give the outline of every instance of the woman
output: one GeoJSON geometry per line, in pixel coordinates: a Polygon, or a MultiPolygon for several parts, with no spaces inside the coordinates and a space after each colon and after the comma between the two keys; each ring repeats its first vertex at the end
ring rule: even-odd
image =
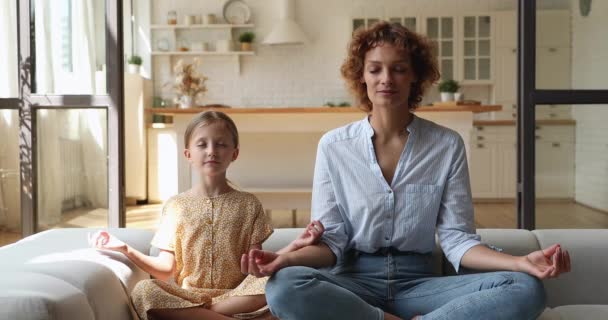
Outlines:
{"type": "Polygon", "coordinates": [[[544,310],[545,294],[540,279],[555,277],[570,270],[570,255],[558,245],[520,257],[505,254],[483,246],[474,231],[473,210],[464,142],[456,132],[420,118],[412,113],[421,101],[424,91],[440,77],[427,40],[399,25],[379,23],[369,29],[356,32],[350,44],[348,56],[342,67],[342,75],[368,115],[365,119],[331,131],[323,136],[319,144],[314,175],[312,217],[321,221],[325,228],[320,244],[282,255],[256,250],[249,252],[249,272],[258,276],[275,274],[267,284],[267,299],[272,312],[282,319],[534,319],[544,310]],[[505,270],[498,272],[440,277],[433,272],[431,252],[435,246],[436,233],[444,253],[457,271],[462,267],[480,270],[505,270]],[[313,269],[334,266],[330,271],[313,269]]]}

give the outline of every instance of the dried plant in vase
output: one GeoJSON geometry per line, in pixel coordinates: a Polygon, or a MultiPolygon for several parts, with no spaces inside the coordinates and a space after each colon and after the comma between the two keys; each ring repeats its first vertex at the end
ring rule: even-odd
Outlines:
{"type": "Polygon", "coordinates": [[[208,79],[197,71],[197,69],[200,65],[200,59],[194,59],[193,63],[186,63],[180,59],[173,68],[175,75],[175,80],[172,85],[173,88],[176,94],[176,101],[179,102],[180,108],[189,108],[193,106],[193,103],[207,91],[205,81],[208,79]]]}

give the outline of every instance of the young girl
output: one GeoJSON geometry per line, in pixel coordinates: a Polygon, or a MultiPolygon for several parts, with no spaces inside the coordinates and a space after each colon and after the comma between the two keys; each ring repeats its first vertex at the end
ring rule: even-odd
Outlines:
{"type": "MultiPolygon", "coordinates": [[[[151,243],[161,251],[157,257],[148,256],[132,248],[104,231],[100,231],[92,238],[96,248],[122,252],[141,268],[157,279],[139,281],[132,293],[132,298],[136,311],[142,319],[218,319],[268,317],[264,289],[267,279],[244,275],[241,270],[249,270],[249,250],[261,249],[261,244],[269,237],[273,230],[259,200],[254,195],[233,189],[226,178],[226,171],[230,164],[237,159],[239,152],[238,132],[234,123],[225,113],[210,111],[199,114],[191,121],[186,130],[184,154],[191,166],[200,176],[200,183],[190,190],[169,199],[164,206],[159,228],[151,243]],[[175,283],[165,281],[174,276],[175,283]]],[[[323,232],[323,225],[314,220],[300,236],[280,252],[288,252],[315,243],[323,232]]]]}

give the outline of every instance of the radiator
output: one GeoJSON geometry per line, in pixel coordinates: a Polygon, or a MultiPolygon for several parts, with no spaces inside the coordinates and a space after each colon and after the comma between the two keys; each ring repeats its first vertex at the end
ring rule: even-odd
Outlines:
{"type": "Polygon", "coordinates": [[[60,138],[60,157],[62,169],[63,181],[62,186],[63,190],[62,201],[62,211],[65,211],[89,205],[86,197],[86,177],[84,169],[82,147],[82,142],[79,140],[60,138]]]}

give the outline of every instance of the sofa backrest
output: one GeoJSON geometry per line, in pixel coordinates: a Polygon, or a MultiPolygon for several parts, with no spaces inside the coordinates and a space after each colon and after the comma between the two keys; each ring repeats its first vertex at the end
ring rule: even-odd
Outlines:
{"type": "Polygon", "coordinates": [[[572,271],[557,278],[543,281],[548,294],[548,307],[555,307],[563,305],[588,304],[604,305],[608,304],[608,275],[606,271],[608,267],[608,229],[555,229],[553,230],[537,230],[533,231],[541,247],[545,248],[555,243],[560,243],[563,249],[567,249],[571,257],[572,271]]]}

